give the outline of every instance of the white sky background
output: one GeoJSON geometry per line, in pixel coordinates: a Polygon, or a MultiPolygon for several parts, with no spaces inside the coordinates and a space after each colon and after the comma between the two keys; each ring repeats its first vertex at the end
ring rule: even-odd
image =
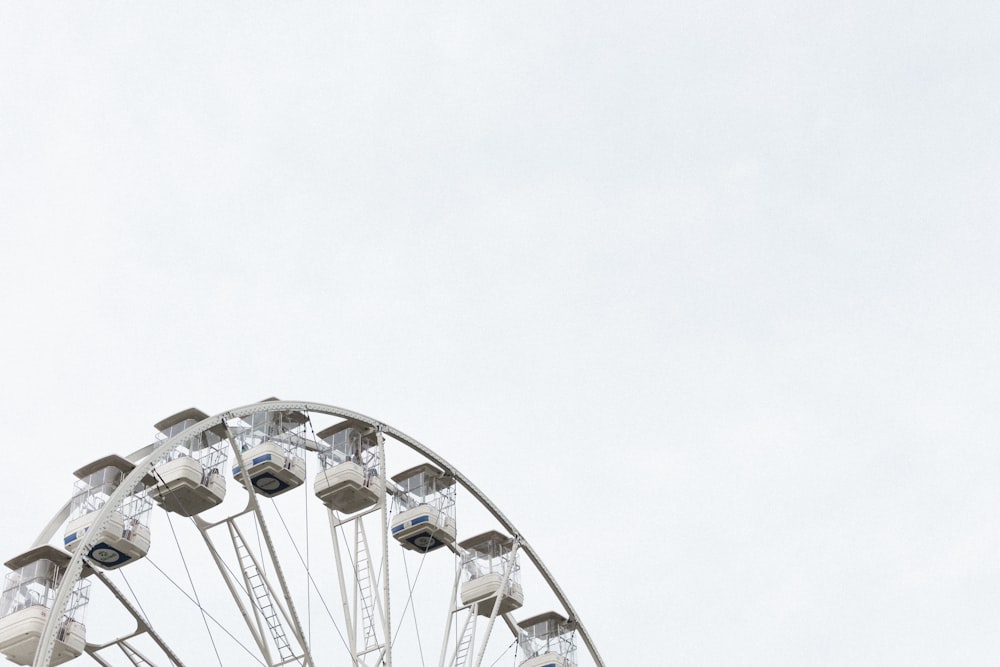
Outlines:
{"type": "Polygon", "coordinates": [[[24,549],[71,490],[73,469],[112,450],[122,454],[152,440],[151,423],[193,404],[212,414],[271,395],[330,403],[371,415],[408,432],[453,462],[498,503],[539,551],[579,610],[609,665],[996,664],[1000,650],[1000,498],[998,305],[1000,86],[997,3],[558,3],[483,4],[407,3],[351,6],[177,3],[6,3],[0,6],[0,223],[3,397],[7,427],[3,559],[24,549]]]}

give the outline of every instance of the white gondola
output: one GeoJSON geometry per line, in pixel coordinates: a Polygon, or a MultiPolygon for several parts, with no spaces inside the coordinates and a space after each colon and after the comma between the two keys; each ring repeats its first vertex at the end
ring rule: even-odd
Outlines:
{"type": "Polygon", "coordinates": [[[456,535],[455,510],[455,481],[433,465],[425,463],[409,469],[392,477],[397,486],[394,501],[397,512],[391,522],[391,533],[405,548],[420,552],[428,552],[454,543],[456,535]]]}
{"type": "Polygon", "coordinates": [[[576,656],[575,631],[574,624],[556,612],[547,612],[518,623],[518,637],[519,655],[527,659],[520,663],[520,667],[577,667],[576,656]]]}
{"type": "MultiPolygon", "coordinates": [[[[111,515],[108,522],[86,556],[95,564],[105,569],[114,569],[147,555],[150,545],[150,532],[148,526],[148,516],[151,509],[151,503],[144,484],[140,482],[125,498],[111,515]]],[[[91,527],[100,509],[104,506],[111,495],[135,467],[133,463],[119,456],[111,455],[87,465],[75,472],[78,479],[71,502],[70,515],[64,538],[64,547],[71,551],[75,551],[91,527]]]]}
{"type": "Polygon", "coordinates": [[[259,494],[269,497],[275,497],[301,485],[305,481],[306,470],[303,447],[306,415],[297,411],[269,411],[250,415],[244,418],[245,428],[239,429],[235,437],[239,446],[242,465],[238,462],[232,470],[233,476],[241,485],[246,486],[242,468],[244,464],[254,490],[259,494]]]}
{"type": "MultiPolygon", "coordinates": [[[[6,562],[6,566],[12,570],[7,576],[0,600],[0,653],[17,665],[31,665],[40,641],[63,575],[70,560],[70,555],[51,546],[44,544],[6,562]]],[[[89,595],[89,581],[82,579],[74,586],[58,629],[50,665],[59,665],[81,655],[86,645],[84,614],[89,595]]]]}
{"type": "MultiPolygon", "coordinates": [[[[226,491],[225,476],[219,473],[226,465],[229,446],[224,426],[219,425],[181,443],[171,451],[166,460],[155,467],[147,479],[152,500],[168,511],[185,516],[192,516],[216,506],[223,501],[226,491]]],[[[178,434],[209,416],[195,408],[191,408],[163,420],[155,425],[160,441],[178,434]]]]}
{"type": "Polygon", "coordinates": [[[383,479],[379,472],[379,462],[377,442],[371,428],[343,421],[320,432],[316,435],[328,445],[319,455],[321,470],[315,477],[314,486],[315,495],[328,507],[346,514],[354,513],[375,505],[384,493],[383,479]]]}
{"type": "Polygon", "coordinates": [[[491,616],[499,594],[500,600],[498,615],[505,614],[522,607],[524,599],[523,589],[520,583],[520,573],[517,553],[513,547],[513,539],[496,531],[490,531],[461,542],[463,579],[460,595],[462,605],[476,605],[476,612],[483,616],[491,616]]]}

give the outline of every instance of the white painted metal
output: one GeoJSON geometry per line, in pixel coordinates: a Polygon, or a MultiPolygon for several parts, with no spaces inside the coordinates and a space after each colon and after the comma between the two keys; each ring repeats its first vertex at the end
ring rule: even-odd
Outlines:
{"type": "MultiPolygon", "coordinates": [[[[365,664],[365,656],[376,652],[382,657],[388,652],[389,644],[387,640],[385,611],[388,601],[380,595],[387,589],[378,590],[376,578],[373,573],[376,569],[372,557],[364,519],[383,507],[386,499],[382,496],[375,507],[347,518],[341,518],[338,512],[328,509],[328,517],[341,597],[348,637],[347,641],[352,663],[356,665],[365,664]],[[350,538],[345,527],[352,532],[350,538]]],[[[385,572],[388,560],[383,543],[378,572],[385,572]]]]}
{"type": "Polygon", "coordinates": [[[470,609],[466,615],[466,619],[462,627],[459,641],[453,659],[450,663],[454,667],[465,667],[467,658],[472,649],[475,638],[478,616],[470,609]]]}
{"type": "Polygon", "coordinates": [[[229,523],[230,535],[248,594],[252,602],[259,630],[263,635],[263,627],[267,628],[278,652],[278,661],[273,664],[280,664],[293,657],[294,653],[281,621],[281,616],[289,618],[278,602],[275,592],[263,575],[261,565],[254,556],[241,532],[233,521],[229,523]]]}
{"type": "MultiPolygon", "coordinates": [[[[146,480],[153,501],[168,511],[185,516],[194,516],[221,503],[226,495],[226,469],[228,444],[225,439],[226,429],[219,426],[180,444],[169,454],[167,460],[154,468],[151,477],[146,480]]],[[[160,421],[154,427],[159,432],[157,438],[162,440],[179,433],[209,416],[193,407],[160,421]]]]}
{"type": "Polygon", "coordinates": [[[319,453],[320,471],[315,475],[314,494],[329,508],[349,515],[375,505],[385,492],[383,478],[379,473],[379,466],[377,444],[371,429],[337,424],[315,435],[327,443],[327,448],[319,453]]]}
{"type": "MultiPolygon", "coordinates": [[[[237,605],[239,612],[245,623],[264,660],[268,664],[272,663],[269,646],[264,638],[262,624],[258,615],[254,612],[253,617],[247,609],[245,598],[219,553],[208,533],[209,526],[203,522],[196,525],[208,549],[231,596],[237,605]]],[[[227,518],[226,525],[231,520],[227,518]]]]}
{"type": "MultiPolygon", "coordinates": [[[[383,494],[381,501],[381,522],[383,583],[384,607],[382,615],[383,627],[383,637],[385,637],[385,646],[382,658],[386,667],[392,667],[392,651],[390,601],[388,546],[389,520],[388,513],[388,496],[383,494]]],[[[374,424],[377,440],[378,451],[381,480],[384,489],[386,487],[387,469],[387,464],[382,426],[378,424],[374,424]]]]}
{"type": "Polygon", "coordinates": [[[143,654],[135,647],[126,641],[122,641],[120,647],[132,664],[136,667],[155,667],[155,665],[143,654]]]}
{"type": "MultiPolygon", "coordinates": [[[[0,623],[0,651],[11,661],[20,665],[28,665],[36,650],[48,618],[48,610],[41,606],[27,607],[5,617],[0,623]]],[[[64,663],[82,654],[86,643],[84,629],[81,623],[69,622],[63,624],[61,639],[57,639],[57,648],[54,652],[53,665],[64,663]]]]}
{"type": "MultiPolygon", "coordinates": [[[[487,627],[481,642],[479,652],[474,667],[481,667],[487,644],[491,634],[494,623],[504,598],[503,591],[510,578],[516,563],[517,552],[519,545],[519,541],[516,537],[513,542],[512,550],[510,556],[506,569],[501,580],[502,585],[494,599],[491,612],[489,615],[487,627]]],[[[472,609],[473,613],[478,614],[478,609],[472,609]]]]}
{"type": "MultiPolygon", "coordinates": [[[[12,558],[4,564],[12,571],[3,579],[0,597],[0,653],[16,664],[26,665],[31,663],[42,635],[51,607],[70,556],[61,550],[49,545],[42,545],[12,558]]],[[[86,645],[86,629],[83,623],[89,601],[90,581],[80,581],[75,584],[73,600],[60,623],[61,629],[53,662],[62,663],[81,655],[86,645]]]]}
{"type": "Polygon", "coordinates": [[[340,540],[338,533],[339,523],[334,512],[328,509],[328,517],[338,579],[347,634],[348,649],[352,659],[352,664],[357,665],[358,656],[357,641],[357,630],[351,608],[350,598],[347,593],[347,584],[343,556],[342,558],[340,540]]]}
{"type": "MultiPolygon", "coordinates": [[[[564,609],[597,667],[604,667],[604,663],[587,631],[566,595],[530,544],[493,502],[453,466],[430,449],[400,431],[358,413],[319,403],[291,401],[266,401],[245,406],[210,417],[163,441],[145,447],[127,457],[137,466],[110,496],[104,506],[95,513],[91,527],[71,559],[47,621],[32,664],[36,667],[48,667],[56,640],[56,618],[60,616],[68,601],[73,582],[79,579],[84,565],[83,554],[93,547],[97,537],[113,519],[112,515],[129,490],[148,475],[154,466],[162,462],[174,446],[186,438],[192,438],[209,429],[227,424],[227,420],[272,411],[286,410],[329,415],[367,425],[378,433],[382,474],[385,475],[384,434],[408,447],[451,477],[485,508],[508,533],[518,538],[519,545],[564,609]]],[[[384,637],[391,637],[387,538],[390,526],[384,499],[380,507],[382,514],[384,612],[382,620],[384,637]]],[[[305,650],[304,660],[312,664],[288,591],[272,548],[272,553],[282,593],[288,606],[296,639],[305,650]]],[[[68,505],[51,520],[35,544],[45,544],[68,516],[68,505]]],[[[381,664],[391,667],[391,640],[388,640],[379,659],[381,664]]],[[[256,503],[254,494],[248,494],[251,506],[256,503]]],[[[303,445],[312,452],[316,447],[307,442],[303,445]]],[[[509,628],[514,626],[512,622],[506,615],[504,619],[509,628]]],[[[200,521],[199,529],[210,527],[200,521]]]]}
{"type": "Polygon", "coordinates": [[[100,646],[87,646],[87,653],[93,658],[100,660],[97,655],[98,651],[109,646],[117,644],[124,649],[124,645],[130,639],[145,634],[165,653],[175,667],[184,667],[184,664],[153,628],[148,624],[140,612],[134,606],[108,578],[105,574],[96,570],[93,575],[110,591],[136,622],[136,629],[132,633],[100,646]]]}
{"type": "MultiPolygon", "coordinates": [[[[269,597],[291,626],[291,631],[302,651],[301,658],[307,667],[313,667],[313,661],[292,600],[282,569],[263,515],[260,509],[256,493],[248,493],[248,505],[254,514],[273,566],[285,604],[281,604],[267,579],[262,578],[261,585],[269,592],[269,597]]],[[[279,651],[280,665],[284,663],[294,655],[276,615],[272,615],[255,606],[262,615],[279,651]]],[[[250,471],[234,436],[225,422],[226,434],[240,468],[240,479],[248,490],[252,488],[250,480],[250,471]]],[[[253,595],[253,588],[248,570],[244,568],[244,576],[248,584],[248,594],[253,595]]],[[[228,522],[235,543],[239,532],[233,520],[228,522]]],[[[260,567],[248,548],[245,552],[253,562],[254,568],[259,575],[260,567]]],[[[304,464],[299,478],[304,479],[304,464]]],[[[240,534],[240,540],[245,543],[240,534]]]]}
{"type": "Polygon", "coordinates": [[[449,645],[449,641],[451,637],[452,624],[454,623],[454,618],[458,610],[456,604],[459,587],[459,582],[461,578],[461,568],[456,565],[455,572],[454,581],[450,598],[452,606],[447,618],[440,654],[439,667],[444,667],[449,645]]]}
{"type": "Polygon", "coordinates": [[[85,553],[97,566],[109,569],[120,567],[145,556],[150,546],[150,534],[148,524],[150,501],[142,483],[130,484],[124,505],[116,504],[113,512],[100,529],[92,525],[114,490],[121,486],[134,470],[135,465],[122,457],[110,455],[84,466],[74,473],[78,478],[71,503],[71,510],[62,546],[71,551],[79,549],[85,534],[91,545],[85,553]]]}
{"type": "Polygon", "coordinates": [[[184,516],[192,516],[220,504],[225,497],[226,489],[225,477],[215,469],[206,470],[197,460],[188,456],[181,456],[154,469],[150,495],[155,502],[168,511],[172,511],[184,516]]]}
{"type": "Polygon", "coordinates": [[[548,667],[552,665],[559,667],[576,667],[576,656],[575,629],[572,622],[556,612],[546,612],[522,621],[519,625],[518,642],[522,657],[521,667],[548,667]]]}

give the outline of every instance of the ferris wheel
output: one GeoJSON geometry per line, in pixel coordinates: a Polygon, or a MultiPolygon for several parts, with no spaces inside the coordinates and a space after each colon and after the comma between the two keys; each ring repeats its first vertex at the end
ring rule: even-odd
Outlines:
{"type": "MultiPolygon", "coordinates": [[[[394,428],[364,415],[325,404],[270,399],[210,416],[192,407],[156,423],[156,441],[124,456],[110,454],[80,467],[71,497],[26,552],[12,556],[0,600],[0,652],[13,663],[38,667],[68,663],[131,667],[230,665],[395,667],[605,667],[593,641],[563,590],[522,533],[477,486],[434,451],[394,428]]],[[[552,490],[535,491],[540,509],[552,505],[552,490]]]]}

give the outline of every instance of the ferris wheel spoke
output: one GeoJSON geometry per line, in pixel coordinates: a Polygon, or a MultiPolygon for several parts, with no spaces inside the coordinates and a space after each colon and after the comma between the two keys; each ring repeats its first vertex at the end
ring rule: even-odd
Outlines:
{"type": "MultiPolygon", "coordinates": [[[[117,646],[125,651],[124,645],[132,638],[143,635],[148,636],[166,655],[173,665],[177,667],[183,667],[183,663],[153,627],[147,615],[141,607],[137,608],[138,598],[135,606],[110,579],[107,574],[99,571],[94,571],[94,575],[117,600],[136,622],[135,631],[100,645],[88,645],[87,652],[96,659],[100,660],[96,653],[112,646],[117,646]]],[[[124,576],[121,572],[123,579],[135,598],[135,595],[124,576]]],[[[145,660],[148,664],[152,665],[151,661],[145,660]]]]}
{"type": "Polygon", "coordinates": [[[381,664],[387,643],[385,637],[386,604],[379,592],[380,577],[384,576],[386,565],[385,554],[381,554],[378,570],[374,569],[374,559],[364,519],[379,508],[375,508],[345,520],[339,519],[333,510],[328,510],[328,520],[331,536],[331,541],[348,638],[348,649],[355,664],[361,665],[366,664],[367,656],[375,652],[380,654],[375,664],[381,664]],[[349,538],[347,528],[352,532],[349,538]]]}
{"type": "MultiPolygon", "coordinates": [[[[491,611],[486,629],[483,636],[481,646],[473,667],[480,667],[484,658],[486,649],[495,621],[504,599],[503,595],[498,594],[494,598],[491,611]]],[[[505,582],[510,581],[513,570],[517,562],[516,558],[519,545],[519,540],[515,538],[513,544],[507,564],[500,581],[505,582]]],[[[483,603],[474,603],[473,610],[478,613],[478,606],[483,603]]]]}
{"type": "Polygon", "coordinates": [[[382,580],[384,603],[384,608],[382,616],[382,629],[384,640],[383,651],[379,662],[387,667],[392,667],[392,643],[389,639],[391,634],[391,606],[389,574],[389,553],[388,538],[390,528],[388,510],[388,472],[385,442],[382,425],[374,424],[377,450],[378,473],[382,491],[379,495],[379,530],[381,537],[382,561],[379,574],[382,580]]]}
{"type": "MultiPolygon", "coordinates": [[[[144,558],[198,609],[208,638],[180,635],[166,641],[150,625],[143,603],[165,631],[160,604],[123,587],[117,594],[138,625],[136,631],[102,645],[84,645],[96,664],[154,667],[154,661],[180,666],[179,656],[202,665],[214,650],[218,664],[241,662],[240,650],[264,667],[345,663],[358,667],[391,667],[395,650],[409,663],[442,667],[495,667],[516,645],[517,666],[605,667],[590,638],[564,593],[532,547],[488,497],[442,457],[405,434],[363,415],[323,404],[269,399],[209,417],[193,408],[157,424],[157,441],[123,457],[108,457],[78,471],[73,499],[50,521],[34,546],[50,545],[64,523],[67,554],[48,556],[62,581],[51,588],[46,607],[50,612],[33,650],[35,667],[64,663],[74,648],[62,640],[67,623],[83,638],[82,614],[91,566],[107,571],[144,558]],[[148,557],[150,524],[142,521],[152,503],[162,508],[178,551],[165,565],[176,581],[148,557]],[[556,609],[518,623],[512,614],[523,602],[517,556],[532,566],[524,587],[542,585],[541,603],[557,603],[556,609]],[[455,491],[461,492],[463,524],[467,497],[472,501],[471,526],[485,518],[495,530],[458,543],[455,491]],[[187,549],[170,513],[190,517],[207,549],[199,562],[187,549]],[[303,491],[304,510],[273,498],[306,483],[307,470],[314,472],[313,494],[303,491]],[[325,507],[332,545],[318,550],[310,529],[322,529],[323,513],[312,513],[316,495],[325,507]],[[435,592],[450,593],[446,614],[436,625],[428,614],[435,592]],[[397,452],[405,470],[388,476],[386,435],[391,439],[393,462],[397,452]],[[226,590],[236,606],[208,611],[202,601],[226,599],[226,590]],[[441,638],[437,663],[423,649],[428,637],[441,638]],[[99,489],[91,477],[111,465],[115,469],[99,489]],[[496,634],[498,620],[516,637],[510,645],[496,634]],[[211,582],[203,579],[197,564],[210,560],[211,582]],[[226,483],[244,487],[224,501],[226,483]],[[575,653],[579,639],[588,659],[578,664],[575,653]],[[327,616],[312,613],[316,595],[327,616]],[[440,557],[455,554],[453,570],[440,557]],[[317,567],[319,550],[325,552],[325,567],[317,567]]],[[[175,619],[198,630],[193,612],[175,619]]],[[[0,604],[0,643],[4,617],[12,613],[0,604]]],[[[101,622],[111,628],[121,621],[113,616],[101,622]]],[[[25,553],[16,566],[32,562],[25,553]]]]}
{"type": "Polygon", "coordinates": [[[451,633],[457,611],[454,607],[454,601],[457,598],[462,571],[460,566],[456,563],[455,572],[451,594],[449,598],[452,602],[452,607],[447,615],[440,653],[439,663],[439,667],[444,667],[451,636],[451,633]]]}
{"type": "Polygon", "coordinates": [[[292,660],[300,661],[305,660],[307,665],[312,664],[310,655],[294,612],[294,607],[268,533],[264,529],[263,534],[281,590],[276,590],[262,567],[262,562],[254,554],[236,523],[232,521],[229,525],[231,537],[244,580],[256,613],[258,623],[266,625],[278,652],[278,660],[274,665],[285,664],[292,660]],[[281,623],[282,618],[292,628],[292,632],[303,654],[297,657],[281,623]]]}
{"type": "Polygon", "coordinates": [[[143,654],[141,651],[126,640],[119,643],[119,647],[126,656],[135,667],[156,667],[155,663],[143,654]]]}
{"type": "MultiPolygon", "coordinates": [[[[256,622],[256,613],[252,614],[247,608],[245,600],[250,599],[250,593],[239,584],[235,574],[220,553],[209,533],[209,526],[198,522],[197,527],[209,553],[219,572],[223,581],[243,620],[249,632],[261,655],[270,660],[266,641],[263,636],[263,630],[256,622]]],[[[263,661],[257,658],[261,664],[268,664],[263,661]]]]}
{"type": "Polygon", "coordinates": [[[278,650],[279,660],[277,664],[285,664],[294,658],[303,661],[306,667],[314,667],[312,657],[307,643],[273,542],[257,497],[256,488],[250,479],[248,467],[242,455],[242,448],[238,446],[231,430],[226,423],[227,436],[240,468],[240,473],[248,490],[248,505],[255,518],[258,538],[262,539],[276,576],[281,594],[274,590],[261,565],[253,555],[235,521],[227,522],[248,589],[256,598],[255,610],[259,613],[258,622],[262,620],[266,623],[278,650]],[[292,634],[299,646],[302,655],[296,657],[278,618],[278,614],[272,613],[275,606],[291,627],[292,634]]]}
{"type": "Polygon", "coordinates": [[[95,652],[92,653],[88,648],[87,652],[90,657],[98,663],[102,667],[114,667],[113,665],[105,660],[95,652]]]}
{"type": "Polygon", "coordinates": [[[347,593],[347,586],[338,530],[339,525],[333,511],[329,509],[328,516],[333,550],[339,585],[345,624],[347,631],[346,643],[354,665],[357,665],[358,659],[356,641],[357,635],[350,606],[350,599],[347,593]]]}

